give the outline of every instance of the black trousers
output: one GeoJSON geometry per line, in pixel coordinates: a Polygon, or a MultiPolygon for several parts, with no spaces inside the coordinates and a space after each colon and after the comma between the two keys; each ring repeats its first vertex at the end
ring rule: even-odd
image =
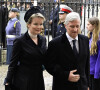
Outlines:
{"type": "Polygon", "coordinates": [[[98,79],[94,79],[94,75],[90,75],[90,81],[91,87],[90,85],[90,90],[100,90],[100,78],[98,79]]]}

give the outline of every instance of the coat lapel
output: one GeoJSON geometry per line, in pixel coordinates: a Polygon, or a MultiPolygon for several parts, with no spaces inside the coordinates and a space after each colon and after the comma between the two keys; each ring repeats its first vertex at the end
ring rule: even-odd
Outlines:
{"type": "Polygon", "coordinates": [[[79,48],[79,58],[78,59],[79,61],[83,52],[82,47],[83,49],[83,45],[84,45],[81,37],[80,36],[79,34],[78,36],[79,48]]]}
{"type": "MultiPolygon", "coordinates": [[[[63,44],[65,51],[66,49],[66,54],[68,54],[68,57],[74,59],[75,59],[75,57],[71,46],[66,35],[67,34],[63,34],[62,38],[62,42],[64,45],[63,44]]],[[[78,36],[79,48],[79,55],[78,59],[79,61],[81,57],[83,52],[82,53],[82,49],[84,44],[82,43],[84,43],[81,37],[80,36],[79,34],[78,36]]]]}
{"type": "Polygon", "coordinates": [[[25,34],[25,35],[27,43],[32,47],[34,48],[32,49],[37,48],[38,51],[42,53],[43,53],[41,49],[42,43],[42,39],[38,34],[38,45],[36,45],[32,39],[30,37],[27,31],[25,34]]]}
{"type": "Polygon", "coordinates": [[[71,46],[69,41],[68,40],[67,36],[65,35],[67,34],[63,34],[62,38],[62,42],[65,50],[67,52],[65,52],[67,56],[68,54],[68,57],[74,59],[75,57],[71,46]]]}
{"type": "Polygon", "coordinates": [[[25,34],[25,36],[27,43],[34,47],[37,45],[32,41],[32,40],[29,35],[27,31],[25,34]]]}

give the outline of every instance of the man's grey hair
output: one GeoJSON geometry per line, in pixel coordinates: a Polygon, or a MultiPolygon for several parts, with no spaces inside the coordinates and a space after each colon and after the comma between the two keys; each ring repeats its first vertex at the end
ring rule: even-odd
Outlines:
{"type": "Polygon", "coordinates": [[[70,21],[79,20],[81,22],[79,14],[76,12],[72,12],[68,14],[66,15],[68,16],[66,16],[64,24],[67,25],[70,21]]]}

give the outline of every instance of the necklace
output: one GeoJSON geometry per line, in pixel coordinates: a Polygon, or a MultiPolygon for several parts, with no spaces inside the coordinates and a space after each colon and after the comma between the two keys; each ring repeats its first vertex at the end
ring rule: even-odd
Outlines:
{"type": "Polygon", "coordinates": [[[34,35],[29,32],[31,31],[28,31],[29,36],[32,38],[37,38],[37,35],[34,35]]]}

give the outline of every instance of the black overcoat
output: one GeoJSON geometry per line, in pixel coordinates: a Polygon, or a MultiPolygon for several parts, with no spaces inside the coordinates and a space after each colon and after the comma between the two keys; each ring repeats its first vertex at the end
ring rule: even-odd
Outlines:
{"type": "Polygon", "coordinates": [[[49,44],[46,54],[46,68],[49,73],[53,75],[53,90],[87,90],[87,89],[89,85],[89,41],[87,37],[82,35],[78,35],[79,47],[79,55],[78,59],[75,58],[72,48],[70,44],[66,35],[67,34],[63,34],[62,36],[57,37],[51,41],[50,40],[49,44]],[[80,80],[77,82],[72,82],[68,81],[69,72],[72,70],[74,70],[77,69],[77,72],[80,76],[80,80]]]}
{"type": "Polygon", "coordinates": [[[29,36],[27,32],[24,35],[18,38],[14,41],[12,56],[11,63],[9,66],[7,75],[6,80],[6,82],[11,83],[13,87],[14,86],[20,89],[21,90],[45,90],[44,88],[43,71],[42,67],[43,61],[42,62],[44,54],[46,50],[46,38],[42,37],[43,36],[38,35],[38,45],[35,44],[29,36]]]}

